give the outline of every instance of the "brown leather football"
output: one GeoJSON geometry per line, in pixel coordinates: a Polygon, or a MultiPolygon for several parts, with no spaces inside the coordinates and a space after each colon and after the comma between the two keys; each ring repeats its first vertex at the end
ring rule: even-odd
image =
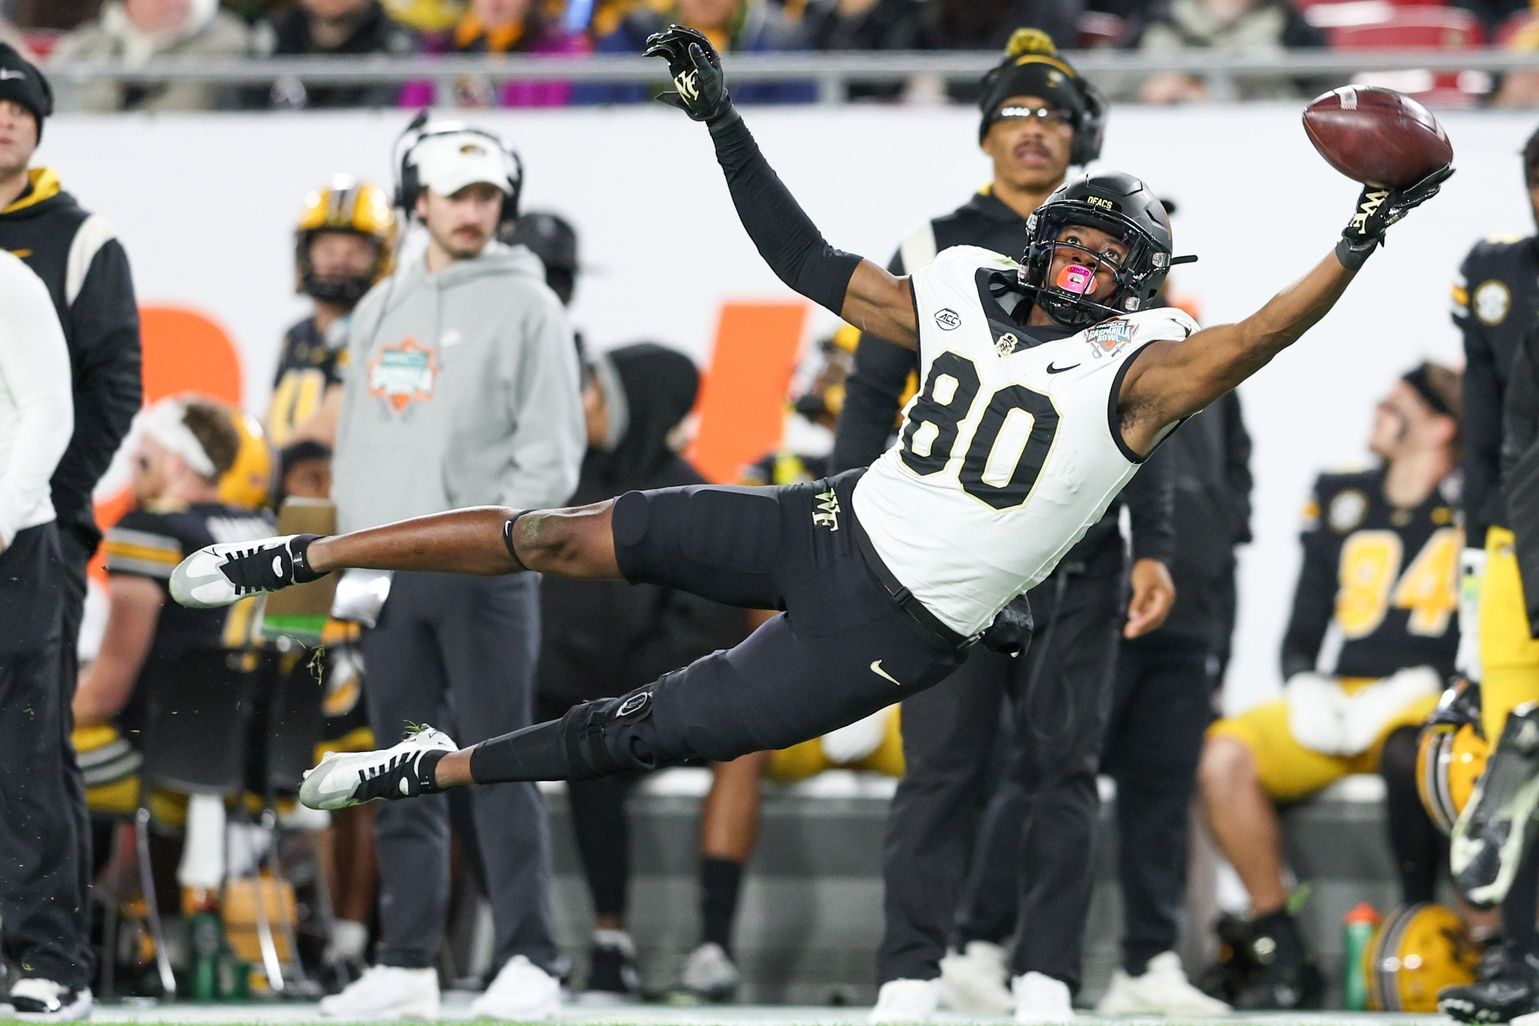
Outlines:
{"type": "Polygon", "coordinates": [[[1408,186],[1452,161],[1453,151],[1445,131],[1429,111],[1418,102],[1394,90],[1372,86],[1348,85],[1323,94],[1305,108],[1302,118],[1307,135],[1319,153],[1335,170],[1360,183],[1398,188],[1408,186]]]}

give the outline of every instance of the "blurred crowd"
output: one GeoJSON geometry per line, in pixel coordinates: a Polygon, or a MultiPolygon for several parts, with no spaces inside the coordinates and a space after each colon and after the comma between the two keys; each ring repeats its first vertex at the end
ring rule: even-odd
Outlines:
{"type": "MultiPolygon", "coordinates": [[[[161,57],[288,57],[330,55],[635,55],[649,34],[674,21],[698,28],[724,53],[998,50],[1014,25],[1036,24],[1069,49],[1114,48],[1160,55],[1195,49],[1262,60],[1300,49],[1397,46],[1471,48],[1484,44],[1526,51],[1539,48],[1539,33],[1526,0],[1435,0],[1426,4],[1336,3],[1329,0],[0,0],[0,37],[11,25],[13,41],[56,63],[109,61],[136,68],[161,57]]],[[[489,74],[464,76],[447,89],[426,81],[339,87],[280,78],[269,86],[232,89],[196,82],[126,84],[93,78],[73,101],[88,110],[258,109],[447,104],[475,107],[639,102],[655,90],[643,82],[581,86],[559,81],[531,82],[489,74]]],[[[1313,95],[1320,83],[1288,77],[1248,78],[1220,87],[1188,74],[1169,73],[1102,86],[1116,98],[1158,103],[1313,95]]],[[[1448,83],[1451,101],[1527,105],[1539,94],[1531,81],[1493,84],[1467,79],[1448,83]]],[[[851,86],[853,99],[891,100],[916,95],[972,99],[969,83],[916,82],[851,86]]],[[[812,83],[743,84],[733,93],[739,102],[807,102],[815,98],[812,83]]]]}

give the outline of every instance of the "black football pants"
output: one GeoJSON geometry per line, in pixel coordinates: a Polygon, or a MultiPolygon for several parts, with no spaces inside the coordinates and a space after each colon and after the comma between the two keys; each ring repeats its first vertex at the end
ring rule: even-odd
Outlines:
{"type": "Polygon", "coordinates": [[[46,978],[78,990],[91,984],[82,854],[83,790],[77,810],[68,785],[74,760],[70,735],[72,682],[62,682],[65,609],[73,591],[55,527],[52,523],[20,531],[0,556],[0,746],[7,767],[0,777],[0,910],[4,954],[26,975],[46,978]]]}
{"type": "MultiPolygon", "coordinates": [[[[1124,916],[1120,963],[1129,974],[1141,975],[1152,956],[1175,949],[1179,927],[1178,912],[1185,895],[1189,810],[1203,733],[1211,721],[1217,662],[1205,640],[1156,634],[1120,644],[1101,767],[1117,784],[1118,872],[1124,916]]],[[[1022,933],[1016,944],[1027,943],[1026,968],[1043,972],[1053,961],[1050,947],[1040,948],[1048,939],[1024,918],[1018,931],[1013,909],[991,899],[1007,882],[1014,832],[998,824],[1014,824],[1033,814],[1032,804],[1021,790],[1014,775],[991,805],[980,852],[959,919],[958,942],[981,938],[1002,943],[1013,933],[1022,933]]],[[[1071,954],[1074,977],[1047,974],[1077,982],[1081,949],[1065,953],[1060,968],[1067,972],[1071,954]]],[[[1088,885],[1094,869],[1087,865],[1084,876],[1088,885]]],[[[1083,930],[1069,935],[1082,942],[1083,930]]]]}

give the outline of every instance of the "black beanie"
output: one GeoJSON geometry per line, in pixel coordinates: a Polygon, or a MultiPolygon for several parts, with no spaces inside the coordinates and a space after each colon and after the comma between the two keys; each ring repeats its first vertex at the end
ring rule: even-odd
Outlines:
{"type": "Polygon", "coordinates": [[[978,133],[981,142],[1003,102],[1013,96],[1037,96],[1072,114],[1077,128],[1086,113],[1085,91],[1078,72],[1060,56],[1051,37],[1040,29],[1020,28],[1013,33],[1007,45],[1005,59],[985,75],[982,81],[979,103],[982,116],[978,133]]]}
{"type": "Polygon", "coordinates": [[[43,121],[54,112],[52,92],[46,79],[37,67],[27,60],[13,47],[0,41],[0,99],[14,102],[30,111],[36,119],[38,140],[42,137],[43,121]]]}

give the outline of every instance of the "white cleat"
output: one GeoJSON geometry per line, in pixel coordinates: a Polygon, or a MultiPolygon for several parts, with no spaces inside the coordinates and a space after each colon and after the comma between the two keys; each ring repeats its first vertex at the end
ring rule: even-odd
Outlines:
{"type": "Polygon", "coordinates": [[[1182,969],[1178,956],[1173,952],[1164,952],[1150,960],[1143,975],[1131,976],[1119,966],[1114,972],[1109,988],[1096,1007],[1097,1014],[1112,1016],[1145,1015],[1181,1018],[1189,1017],[1196,1018],[1218,1016],[1232,1011],[1227,1004],[1200,991],[1189,982],[1182,969]]]}
{"type": "Polygon", "coordinates": [[[1058,979],[1036,972],[1029,972],[1012,980],[1012,992],[1015,1000],[1014,1021],[1021,1026],[1064,1026],[1075,1021],[1068,985],[1058,979]]]}
{"type": "Polygon", "coordinates": [[[361,753],[328,753],[316,767],[305,772],[299,793],[300,802],[311,809],[332,811],[374,800],[413,797],[439,789],[425,785],[420,768],[421,757],[431,751],[455,752],[458,746],[443,732],[425,725],[391,748],[361,753]]]}
{"type": "Polygon", "coordinates": [[[741,981],[740,972],[731,958],[721,945],[713,942],[705,942],[693,949],[686,958],[681,973],[681,985],[686,995],[701,1003],[722,1004],[734,1002],[741,981]]]}
{"type": "Polygon", "coordinates": [[[478,1017],[520,1022],[542,1022],[553,1018],[561,1008],[560,980],[531,962],[526,956],[518,955],[508,960],[484,993],[471,1004],[471,1012],[478,1017]]]}
{"type": "Polygon", "coordinates": [[[11,990],[7,1003],[12,1011],[11,1018],[26,1022],[55,1022],[83,1020],[90,1017],[94,1005],[93,992],[88,988],[77,991],[55,981],[38,977],[27,977],[17,981],[11,990]]]}
{"type": "Polygon", "coordinates": [[[245,597],[272,592],[291,585],[316,579],[303,558],[308,545],[316,535],[289,535],[209,545],[189,555],[174,569],[169,584],[170,595],[181,605],[192,608],[216,608],[230,605],[245,597]]]}
{"type": "Polygon", "coordinates": [[[1010,1015],[1015,1004],[1008,982],[1010,977],[1004,947],[987,941],[968,941],[961,952],[948,952],[940,961],[940,994],[943,1007],[959,1012],[995,1016],[1010,1015]]]}
{"type": "Polygon", "coordinates": [[[926,1023],[932,1018],[938,1007],[940,987],[938,980],[896,979],[881,984],[876,1004],[868,1015],[867,1022],[873,1024],[926,1023]]]}
{"type": "Polygon", "coordinates": [[[368,968],[357,980],[338,993],[320,1000],[318,1010],[321,1017],[371,1022],[395,1020],[406,1018],[431,1020],[439,1018],[440,994],[436,970],[430,968],[416,969],[381,965],[368,968]]]}

